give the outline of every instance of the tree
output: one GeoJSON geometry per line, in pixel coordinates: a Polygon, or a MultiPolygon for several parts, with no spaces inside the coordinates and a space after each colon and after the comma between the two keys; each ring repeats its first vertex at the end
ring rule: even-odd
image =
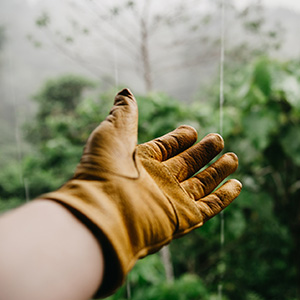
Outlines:
{"type": "MultiPolygon", "coordinates": [[[[299,276],[300,272],[299,259],[299,171],[300,142],[298,135],[300,121],[299,100],[300,95],[299,82],[298,61],[282,63],[267,57],[260,57],[244,67],[226,66],[227,77],[225,91],[223,134],[227,151],[235,151],[239,157],[240,165],[237,176],[244,183],[241,195],[225,212],[225,242],[223,259],[214,251],[219,247],[219,219],[215,218],[203,226],[201,230],[194,232],[185,239],[185,244],[179,241],[172,244],[175,263],[175,273],[196,272],[206,284],[216,290],[218,283],[222,282],[224,286],[224,293],[231,299],[274,299],[278,298],[295,299],[299,298],[299,276]]],[[[218,129],[218,90],[214,85],[206,96],[211,101],[206,113],[211,117],[205,123],[210,132],[218,129]]]]}
{"type": "MultiPolygon", "coordinates": [[[[241,110],[237,126],[229,138],[240,156],[243,175],[246,179],[245,190],[254,194],[262,201],[266,201],[270,207],[265,207],[273,212],[276,217],[273,221],[277,229],[273,234],[277,241],[282,240],[283,249],[277,250],[273,249],[272,263],[274,268],[272,272],[277,268],[279,273],[283,265],[274,264],[284,257],[283,250],[289,244],[292,250],[285,258],[286,267],[285,276],[290,278],[291,284],[290,288],[286,289],[285,297],[295,297],[295,289],[300,286],[300,262],[298,254],[300,250],[300,205],[299,201],[300,151],[300,141],[297,134],[300,128],[300,106],[298,101],[300,94],[299,84],[300,78],[297,70],[299,63],[294,61],[285,63],[281,63],[271,59],[263,57],[254,64],[246,82],[242,87],[244,93],[232,96],[227,95],[228,101],[232,101],[229,105],[236,105],[239,101],[241,110]],[[297,269],[297,278],[293,275],[297,269]],[[241,96],[244,101],[240,102],[241,96]]],[[[281,282],[270,282],[272,286],[269,297],[275,297],[281,282]]],[[[271,280],[278,279],[273,275],[269,274],[271,280]]]]}
{"type": "MultiPolygon", "coordinates": [[[[118,1],[114,3],[99,3],[95,1],[74,2],[69,9],[74,11],[69,32],[57,31],[53,28],[56,24],[51,24],[52,18],[44,11],[36,21],[37,25],[44,30],[58,50],[64,53],[99,76],[102,72],[124,77],[122,68],[126,68],[126,75],[136,73],[143,78],[144,87],[147,92],[154,90],[154,80],[163,72],[171,72],[186,65],[188,67],[199,63],[199,53],[193,53],[191,56],[187,55],[188,61],[184,63],[185,52],[189,52],[197,43],[201,42],[206,34],[199,24],[199,16],[195,15],[198,6],[197,1],[190,0],[184,4],[172,1],[164,4],[151,0],[142,1],[118,1]],[[93,58],[93,61],[99,61],[96,65],[91,63],[91,57],[87,62],[85,51],[81,48],[74,51],[79,43],[83,43],[88,44],[91,40],[93,45],[100,44],[101,48],[94,52],[98,56],[93,58]],[[89,15],[88,19],[82,18],[82,12],[89,15]],[[80,17],[76,16],[80,10],[80,17]],[[100,70],[94,66],[101,66],[100,70]],[[170,49],[173,53],[170,58],[170,49]]],[[[201,50],[201,61],[212,55],[217,55],[218,51],[213,49],[213,42],[210,46],[207,40],[205,50],[201,50]]],[[[208,25],[211,18],[201,15],[200,23],[208,25]]],[[[29,36],[36,43],[41,43],[29,36]]]]}
{"type": "MultiPolygon", "coordinates": [[[[106,78],[110,76],[109,84],[113,86],[121,81],[132,86],[139,91],[170,90],[170,94],[174,95],[178,94],[176,85],[180,85],[184,99],[188,101],[201,77],[205,77],[216,72],[218,68],[220,31],[219,6],[220,0],[206,2],[194,0],[161,2],[154,0],[102,2],[84,0],[80,2],[73,2],[68,9],[68,15],[71,14],[69,28],[64,30],[56,29],[58,21],[51,15],[51,11],[41,13],[36,23],[44,32],[56,49],[66,55],[74,61],[90,71],[98,77],[106,78]]],[[[258,4],[252,4],[241,12],[236,9],[230,2],[226,2],[227,28],[239,28],[239,33],[227,31],[231,33],[228,39],[228,49],[236,49],[232,55],[233,60],[248,58],[260,50],[273,49],[279,45],[278,40],[279,33],[274,25],[270,31],[264,24],[263,8],[258,4]],[[236,35],[244,36],[241,40],[236,39],[236,35]]],[[[33,43],[41,46],[41,42],[31,36],[33,43]]]]}
{"type": "Polygon", "coordinates": [[[6,39],[5,32],[5,28],[4,26],[0,26],[0,50],[2,50],[4,43],[6,39]]]}
{"type": "MultiPolygon", "coordinates": [[[[55,80],[48,81],[35,96],[35,100],[38,105],[36,116],[24,128],[26,138],[31,147],[31,151],[25,154],[21,161],[12,161],[4,166],[1,173],[0,188],[0,202],[3,209],[8,209],[21,203],[26,201],[26,197],[35,197],[48,190],[55,189],[71,176],[74,168],[79,159],[86,136],[82,136],[82,131],[77,133],[75,128],[68,127],[72,123],[76,127],[76,108],[82,100],[82,94],[85,89],[92,86],[92,82],[79,76],[69,75],[55,80]],[[25,177],[28,186],[27,196],[24,192],[24,181],[25,177]]],[[[82,117],[81,121],[87,120],[82,117]]]]}
{"type": "MultiPolygon", "coordinates": [[[[34,100],[38,103],[38,110],[35,118],[35,122],[30,123],[30,128],[27,126],[27,137],[28,141],[33,142],[36,140],[39,144],[46,141],[55,137],[57,131],[63,129],[62,123],[69,118],[73,119],[77,107],[82,98],[83,91],[94,86],[93,82],[80,76],[66,75],[54,80],[47,81],[40,91],[34,96],[34,100]],[[60,118],[64,116],[59,128],[53,128],[47,124],[47,119],[60,118]]],[[[63,135],[66,132],[62,132],[63,135]]]]}

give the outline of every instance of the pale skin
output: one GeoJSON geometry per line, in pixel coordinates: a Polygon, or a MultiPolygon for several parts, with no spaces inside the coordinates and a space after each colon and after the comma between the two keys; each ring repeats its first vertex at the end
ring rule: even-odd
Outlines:
{"type": "Polygon", "coordinates": [[[0,299],[11,300],[65,300],[69,299],[76,300],[90,299],[94,294],[101,284],[104,268],[104,262],[101,247],[96,239],[89,229],[84,225],[65,208],[56,202],[44,200],[36,200],[0,216],[0,299]]]}

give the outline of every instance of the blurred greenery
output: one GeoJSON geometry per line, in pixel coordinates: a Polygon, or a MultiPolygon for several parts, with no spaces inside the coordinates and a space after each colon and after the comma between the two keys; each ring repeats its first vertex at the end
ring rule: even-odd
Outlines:
{"type": "MultiPolygon", "coordinates": [[[[240,164],[239,171],[233,176],[243,181],[243,190],[240,196],[225,212],[225,245],[221,256],[220,249],[220,218],[216,217],[188,235],[171,243],[171,253],[176,279],[172,282],[166,281],[163,266],[157,253],[138,262],[129,275],[132,300],[163,299],[181,300],[204,299],[210,300],[217,299],[218,285],[223,284],[223,299],[241,300],[299,299],[300,247],[300,143],[299,135],[300,125],[300,61],[281,62],[262,56],[247,64],[226,66],[226,76],[223,135],[227,151],[234,151],[239,156],[240,164]]],[[[4,211],[25,202],[24,183],[25,178],[32,198],[42,193],[57,188],[71,176],[80,158],[84,144],[91,131],[109,112],[114,94],[111,90],[87,97],[85,93],[87,89],[96,89],[96,84],[80,76],[68,75],[46,82],[34,98],[38,105],[36,114],[24,128],[27,140],[32,146],[32,151],[23,158],[21,167],[18,163],[9,162],[4,166],[0,175],[0,210],[4,211]]],[[[200,139],[208,132],[219,131],[218,83],[212,83],[211,87],[202,92],[202,98],[187,106],[164,94],[158,93],[137,96],[139,108],[139,142],[143,142],[166,133],[184,123],[194,126],[198,130],[200,139]]],[[[126,285],[108,299],[114,300],[126,299],[126,285]]]]}

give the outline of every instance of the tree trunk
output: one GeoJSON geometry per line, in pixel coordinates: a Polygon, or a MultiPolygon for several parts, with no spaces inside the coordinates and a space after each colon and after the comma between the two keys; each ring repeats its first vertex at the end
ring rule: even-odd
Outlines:
{"type": "Polygon", "coordinates": [[[300,249],[300,200],[299,202],[300,197],[300,193],[299,192],[295,194],[294,200],[295,198],[296,207],[294,207],[296,213],[295,215],[295,219],[292,225],[292,229],[294,242],[294,261],[296,265],[297,271],[297,277],[296,281],[297,289],[297,299],[300,299],[300,249]]]}
{"type": "Polygon", "coordinates": [[[147,92],[151,92],[153,89],[153,83],[152,79],[150,62],[149,57],[148,38],[148,32],[146,24],[146,21],[143,19],[141,19],[141,53],[142,63],[143,75],[145,86],[147,92]]]}
{"type": "Polygon", "coordinates": [[[169,246],[164,246],[160,251],[161,260],[162,260],[164,267],[166,276],[166,280],[170,282],[172,282],[174,279],[174,275],[173,266],[172,264],[170,251],[169,246]]]}

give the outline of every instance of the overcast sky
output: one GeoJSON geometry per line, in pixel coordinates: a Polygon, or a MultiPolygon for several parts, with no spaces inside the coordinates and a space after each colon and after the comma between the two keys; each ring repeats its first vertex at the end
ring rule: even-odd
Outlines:
{"type": "Polygon", "coordinates": [[[300,1],[298,0],[265,0],[262,2],[266,4],[264,5],[273,6],[279,6],[286,7],[293,10],[297,10],[300,11],[300,1]]]}
{"type": "MultiPolygon", "coordinates": [[[[18,74],[18,79],[16,84],[22,92],[20,94],[24,100],[24,104],[32,91],[37,90],[43,80],[50,77],[67,72],[81,72],[85,74],[85,68],[82,68],[52,47],[45,42],[45,46],[37,50],[23,37],[27,34],[35,31],[33,19],[44,2],[46,8],[52,6],[58,16],[55,20],[55,27],[59,26],[64,19],[60,13],[60,7],[71,1],[77,3],[85,2],[89,3],[88,0],[25,0],[32,8],[27,10],[28,15],[23,18],[14,18],[10,16],[3,16],[8,20],[12,20],[11,24],[15,26],[14,36],[17,38],[14,45],[6,49],[13,49],[13,54],[14,60],[13,65],[15,69],[10,66],[6,67],[13,70],[13,74],[18,74]],[[29,71],[33,73],[28,77],[29,71]],[[51,57],[51,60],[44,58],[51,57]]],[[[300,42],[298,38],[298,30],[300,22],[300,0],[261,0],[261,3],[267,7],[275,8],[280,7],[291,10],[293,13],[276,11],[276,18],[281,17],[279,21],[284,23],[286,30],[285,39],[280,54],[283,59],[288,59],[292,57],[299,57],[300,53],[300,42]]],[[[176,73],[176,79],[174,79],[175,73],[169,81],[169,76],[164,76],[166,83],[161,80],[157,80],[160,90],[163,90],[162,85],[168,94],[172,93],[179,98],[188,98],[187,93],[187,89],[192,94],[197,87],[196,82],[200,82],[201,78],[208,78],[208,72],[202,64],[201,68],[193,67],[193,76],[189,75],[194,81],[190,79],[188,81],[192,87],[189,87],[185,79],[188,78],[183,71],[176,73]]],[[[90,57],[94,57],[94,48],[85,44],[84,49],[88,61],[95,61],[90,57]]],[[[256,3],[260,0],[232,0],[237,5],[242,8],[250,3],[256,3]]],[[[155,4],[164,5],[177,2],[183,3],[183,0],[173,0],[167,1],[153,0],[151,2],[155,8],[155,4]]],[[[99,5],[107,3],[124,2],[128,0],[93,0],[98,2],[99,5]]],[[[211,0],[197,0],[200,9],[205,9],[205,3],[211,3],[211,0]]],[[[137,86],[143,86],[140,82],[140,76],[131,80],[137,91],[137,86]]],[[[13,3],[24,2],[24,0],[0,0],[0,3],[13,3]]],[[[117,65],[115,56],[121,61],[120,54],[117,54],[111,58],[113,65],[117,65]]],[[[104,68],[104,64],[96,63],[95,68],[104,68]]],[[[119,78],[114,81],[122,81],[122,73],[118,70],[119,78]]],[[[109,73],[114,78],[116,72],[113,72],[110,67],[109,73]]],[[[11,4],[12,10],[18,5],[11,4]]],[[[121,53],[118,49],[117,48],[116,53],[121,53]]],[[[229,0],[223,0],[226,4],[229,0]]],[[[0,86],[0,97],[1,95],[1,84],[0,86]]],[[[275,19],[275,14],[271,14],[275,19]]],[[[109,63],[109,58],[105,61],[109,63]]],[[[11,80],[7,76],[7,81],[11,80]]],[[[9,87],[9,82],[5,85],[9,87]]],[[[95,57],[98,58],[98,52],[95,57]]],[[[87,73],[89,77],[91,73],[87,73]]]]}

